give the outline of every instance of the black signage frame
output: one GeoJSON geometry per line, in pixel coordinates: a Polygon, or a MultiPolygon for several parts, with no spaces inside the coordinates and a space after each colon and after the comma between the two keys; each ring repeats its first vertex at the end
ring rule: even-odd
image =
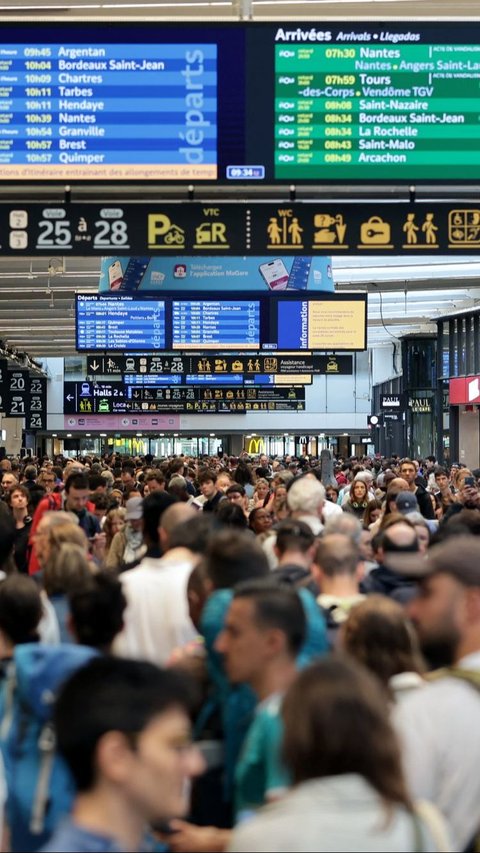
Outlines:
{"type": "Polygon", "coordinates": [[[237,386],[227,387],[172,386],[168,387],[130,386],[118,381],[99,382],[64,381],[64,415],[102,415],[180,413],[200,413],[262,411],[305,410],[305,385],[276,386],[237,386]]]}
{"type": "Polygon", "coordinates": [[[87,355],[87,363],[86,376],[94,377],[126,375],[165,376],[206,375],[242,375],[245,380],[263,374],[270,374],[276,376],[291,376],[293,383],[295,375],[353,375],[353,355],[286,354],[276,353],[269,355],[254,353],[250,355],[227,355],[215,352],[199,356],[171,353],[159,355],[139,355],[125,356],[115,353],[104,355],[87,355]]]}
{"type": "MultiPolygon", "coordinates": [[[[360,109],[375,121],[375,114],[401,114],[408,130],[407,117],[413,113],[413,129],[423,130],[422,109],[439,118],[435,125],[442,127],[442,107],[435,107],[428,75],[433,73],[435,84],[456,71],[448,66],[449,53],[445,53],[444,66],[426,61],[422,53],[406,70],[404,83],[399,77],[398,59],[409,60],[401,52],[403,47],[479,45],[478,21],[313,21],[259,22],[84,21],[2,21],[2,43],[25,45],[26,93],[33,130],[48,130],[55,112],[63,108],[66,130],[82,128],[80,117],[87,129],[98,128],[97,133],[73,138],[62,137],[64,160],[77,183],[95,183],[95,177],[81,170],[95,165],[106,125],[100,120],[108,98],[102,91],[104,74],[130,73],[132,59],[111,69],[107,56],[89,58],[87,50],[114,44],[191,44],[192,62],[195,47],[200,43],[215,44],[218,56],[217,75],[218,102],[217,153],[218,174],[213,182],[245,185],[281,183],[286,184],[392,183],[384,169],[409,153],[410,135],[394,138],[395,148],[388,147],[391,138],[374,138],[373,142],[387,142],[387,148],[364,149],[367,157],[390,154],[392,159],[385,164],[369,160],[370,176],[363,178],[343,177],[341,170],[351,149],[342,145],[352,138],[335,135],[324,138],[335,145],[325,148],[325,164],[332,172],[307,178],[285,171],[284,176],[275,178],[275,138],[272,131],[277,116],[279,129],[289,129],[289,122],[280,123],[280,115],[290,118],[291,103],[301,98],[307,117],[317,97],[330,115],[329,130],[347,130],[360,109]],[[307,87],[295,80],[295,71],[281,70],[281,56],[276,76],[275,53],[284,53],[287,63],[299,47],[313,54],[320,49],[332,64],[321,69],[307,65],[305,73],[315,78],[307,87]],[[52,74],[58,74],[57,57],[46,53],[49,45],[63,46],[66,71],[64,91],[57,90],[52,74]],[[418,78],[418,84],[412,83],[408,73],[418,78]],[[275,99],[280,103],[275,117],[275,99]]],[[[408,170],[394,181],[399,184],[421,183],[478,182],[480,178],[480,166],[465,169],[448,179],[441,167],[431,175],[414,159],[414,175],[408,170]]],[[[50,147],[30,148],[29,174],[22,177],[17,171],[6,179],[16,183],[39,180],[55,181],[55,176],[40,176],[41,165],[49,165],[50,147]]],[[[159,182],[159,177],[143,178],[132,169],[116,169],[114,161],[98,179],[106,184],[159,182]]],[[[193,119],[183,133],[192,151],[185,161],[195,165],[200,136],[193,119]]],[[[195,170],[187,177],[172,169],[169,181],[195,183],[195,170]]],[[[154,105],[143,108],[140,119],[147,124],[156,110],[154,105]]],[[[455,102],[462,98],[465,81],[460,79],[451,99],[455,102]]],[[[289,157],[290,148],[278,149],[278,156],[289,157]]],[[[31,141],[49,142],[49,137],[32,136],[31,141]]],[[[73,181],[71,175],[64,175],[57,182],[73,181]]],[[[360,126],[368,131],[372,127],[366,119],[360,126]]],[[[207,180],[197,168],[197,182],[207,180]]],[[[454,130],[463,124],[452,116],[454,130]]],[[[289,137],[277,136],[277,141],[289,142],[289,137]]],[[[113,79],[122,87],[122,76],[113,79]]],[[[309,154],[308,144],[299,150],[309,154]]],[[[187,102],[191,110],[200,108],[187,102]]]]}
{"type": "Polygon", "coordinates": [[[77,254],[84,257],[127,256],[145,259],[155,256],[173,260],[186,257],[214,256],[227,249],[229,255],[259,257],[357,255],[407,255],[480,254],[480,204],[476,201],[425,201],[420,196],[414,201],[399,200],[394,204],[387,200],[344,201],[248,202],[241,200],[208,204],[193,202],[183,204],[133,202],[102,204],[74,201],[56,204],[13,202],[0,204],[0,256],[50,256],[56,252],[77,254]],[[207,224],[209,237],[198,244],[198,233],[207,224]],[[121,240],[115,235],[116,222],[123,225],[121,240]],[[268,231],[272,220],[276,222],[280,233],[268,231]],[[300,231],[289,232],[293,219],[297,221],[300,231]],[[180,241],[168,241],[172,232],[180,234],[180,241]]]}
{"type": "MultiPolygon", "coordinates": [[[[195,338],[200,336],[200,332],[204,333],[203,339],[175,344],[175,305],[182,311],[187,305],[202,306],[199,313],[203,314],[203,306],[208,306],[209,318],[206,325],[210,327],[213,314],[217,323],[223,295],[203,292],[191,292],[187,296],[171,291],[162,291],[161,294],[142,292],[135,294],[76,294],[76,348],[78,352],[87,353],[114,351],[111,339],[118,337],[117,352],[169,352],[173,345],[178,353],[201,349],[205,356],[210,351],[222,350],[221,342],[207,344],[203,327],[195,329],[195,338]],[[132,315],[127,316],[129,304],[135,308],[143,303],[149,304],[152,315],[143,341],[132,337],[137,328],[132,315]],[[165,345],[146,342],[155,335],[153,317],[161,302],[163,314],[159,321],[165,331],[165,345]],[[118,317],[112,335],[107,327],[110,320],[108,307],[118,306],[118,317]],[[79,320],[80,312],[82,323],[80,327],[79,320]],[[97,320],[101,315],[102,325],[97,320]],[[90,315],[88,306],[93,307],[90,315]],[[128,339],[130,346],[125,346],[128,339]]],[[[339,350],[350,352],[363,351],[367,348],[367,294],[363,292],[337,293],[301,290],[277,295],[244,291],[233,291],[228,294],[228,301],[241,307],[244,314],[242,329],[247,325],[250,308],[256,312],[259,339],[255,347],[238,338],[234,346],[225,344],[223,348],[234,352],[242,347],[253,352],[260,346],[263,353],[310,351],[309,337],[319,336],[320,319],[315,314],[315,303],[321,307],[328,305],[347,313],[347,306],[360,308],[361,317],[337,318],[336,323],[345,322],[345,340],[335,339],[339,350]],[[289,305],[296,306],[296,312],[289,312],[289,305]],[[352,337],[350,347],[347,340],[349,332],[352,337]]],[[[324,347],[316,346],[315,349],[333,350],[329,324],[333,321],[326,312],[324,347]]],[[[176,321],[178,336],[194,334],[188,318],[176,321]]],[[[229,323],[236,318],[233,311],[229,316],[229,323]]],[[[219,333],[224,332],[219,324],[219,333]]],[[[238,319],[234,324],[238,330],[238,319]]]]}
{"type": "Polygon", "coordinates": [[[7,371],[6,378],[6,409],[5,413],[7,417],[12,417],[26,419],[29,409],[30,374],[28,369],[24,368],[16,368],[7,371]]]}

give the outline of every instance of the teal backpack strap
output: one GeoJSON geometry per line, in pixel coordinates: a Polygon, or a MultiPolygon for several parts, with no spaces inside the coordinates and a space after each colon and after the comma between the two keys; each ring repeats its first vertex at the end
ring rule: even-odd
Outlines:
{"type": "Polygon", "coordinates": [[[430,681],[436,681],[442,679],[442,678],[453,677],[468,683],[480,692],[480,671],[470,670],[459,667],[452,666],[439,669],[431,673],[427,674],[426,678],[430,681]]]}
{"type": "Polygon", "coordinates": [[[414,843],[413,850],[417,853],[424,853],[425,850],[424,841],[421,825],[420,817],[414,809],[411,815],[413,826],[413,839],[414,843]]]}
{"type": "Polygon", "coordinates": [[[50,783],[55,756],[56,744],[56,738],[53,724],[49,722],[43,728],[40,734],[38,742],[38,746],[41,758],[38,778],[33,800],[30,824],[30,832],[35,835],[40,835],[44,830],[46,810],[50,794],[50,783]]]}
{"type": "Polygon", "coordinates": [[[17,684],[16,674],[14,662],[13,661],[9,663],[8,673],[6,677],[4,713],[0,726],[0,741],[5,742],[11,727],[14,715],[15,703],[15,696],[17,684]]]}

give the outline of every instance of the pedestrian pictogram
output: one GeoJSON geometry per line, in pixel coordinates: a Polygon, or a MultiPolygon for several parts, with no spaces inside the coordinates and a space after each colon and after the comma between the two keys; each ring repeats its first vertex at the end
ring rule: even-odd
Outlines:
{"type": "Polygon", "coordinates": [[[405,237],[403,248],[426,249],[439,248],[437,241],[437,236],[438,228],[434,222],[434,212],[426,212],[424,222],[419,226],[416,222],[416,214],[413,212],[409,212],[402,227],[405,237]]]}
{"type": "Polygon", "coordinates": [[[268,243],[268,248],[284,248],[289,249],[294,248],[303,249],[303,228],[298,218],[292,209],[278,209],[278,215],[270,217],[267,227],[268,243]]]}

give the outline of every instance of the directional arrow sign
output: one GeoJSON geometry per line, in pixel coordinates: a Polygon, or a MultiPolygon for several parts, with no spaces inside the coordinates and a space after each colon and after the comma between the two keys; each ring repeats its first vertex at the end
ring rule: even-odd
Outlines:
{"type": "Polygon", "coordinates": [[[90,369],[95,372],[99,369],[101,365],[95,359],[90,365],[90,369]]]}
{"type": "Polygon", "coordinates": [[[71,395],[67,395],[67,400],[71,401],[72,400],[75,398],[71,395]]]}

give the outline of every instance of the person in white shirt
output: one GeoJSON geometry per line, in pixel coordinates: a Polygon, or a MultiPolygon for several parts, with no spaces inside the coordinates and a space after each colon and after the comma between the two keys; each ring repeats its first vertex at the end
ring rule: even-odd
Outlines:
{"type": "Polygon", "coordinates": [[[159,525],[159,536],[162,547],[165,552],[161,558],[145,557],[136,568],[119,575],[127,601],[124,629],[115,640],[114,649],[115,655],[147,661],[163,666],[168,662],[174,650],[195,640],[197,633],[189,616],[187,594],[188,580],[198,558],[187,548],[174,548],[169,550],[169,534],[178,524],[197,517],[197,511],[185,503],[175,503],[163,512],[159,525]]]}
{"type": "Polygon", "coordinates": [[[311,529],[315,536],[320,534],[323,529],[322,512],[326,501],[325,490],[323,486],[315,476],[308,475],[296,479],[289,487],[287,495],[287,504],[293,519],[304,521],[311,529]]]}
{"type": "Polygon", "coordinates": [[[284,727],[283,756],[294,785],[283,798],[257,812],[256,816],[239,824],[234,830],[228,850],[232,853],[287,853],[339,851],[406,853],[449,850],[449,840],[442,820],[434,809],[411,801],[402,772],[399,747],[389,719],[387,703],[380,686],[366,670],[345,658],[329,655],[301,672],[286,694],[282,709],[284,727]]]}
{"type": "Polygon", "coordinates": [[[430,550],[427,561],[417,564],[422,577],[418,597],[409,603],[409,613],[418,630],[423,650],[429,660],[455,665],[453,669],[446,669],[421,689],[404,698],[394,711],[394,720],[404,748],[404,763],[411,794],[435,803],[449,823],[453,841],[453,850],[464,850],[480,828],[480,736],[479,731],[480,709],[480,542],[472,535],[452,538],[430,550]]]}

